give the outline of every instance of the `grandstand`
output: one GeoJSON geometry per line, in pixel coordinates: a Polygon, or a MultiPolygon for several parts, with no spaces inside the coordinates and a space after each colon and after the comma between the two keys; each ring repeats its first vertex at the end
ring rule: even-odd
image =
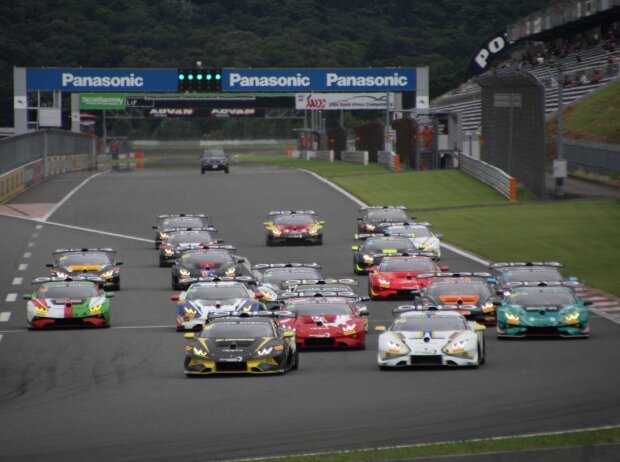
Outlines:
{"type": "MultiPolygon", "coordinates": [[[[620,25],[618,21],[620,2],[613,0],[598,5],[601,11],[580,15],[566,12],[581,12],[582,1],[557,1],[546,9],[536,13],[509,27],[509,37],[518,41],[511,51],[511,58],[488,71],[499,75],[517,72],[530,72],[544,85],[546,114],[550,116],[558,109],[559,84],[563,89],[563,103],[568,104],[620,77],[620,25]],[[564,76],[563,82],[557,82],[560,68],[564,76]],[[544,30],[540,24],[548,24],[548,28],[544,30]]],[[[451,112],[460,114],[464,139],[478,136],[481,123],[481,87],[472,79],[431,102],[431,113],[451,112]]],[[[465,143],[464,151],[468,151],[465,143]]]]}

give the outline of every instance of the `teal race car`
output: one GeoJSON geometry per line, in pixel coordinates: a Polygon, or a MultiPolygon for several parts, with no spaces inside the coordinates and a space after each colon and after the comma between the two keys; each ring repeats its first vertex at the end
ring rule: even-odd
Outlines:
{"type": "Polygon", "coordinates": [[[554,337],[585,338],[589,336],[588,311],[586,307],[591,302],[586,302],[579,298],[572,288],[564,286],[563,283],[524,283],[517,287],[511,288],[506,294],[496,311],[497,319],[497,330],[498,338],[526,337],[533,336],[554,337]]]}

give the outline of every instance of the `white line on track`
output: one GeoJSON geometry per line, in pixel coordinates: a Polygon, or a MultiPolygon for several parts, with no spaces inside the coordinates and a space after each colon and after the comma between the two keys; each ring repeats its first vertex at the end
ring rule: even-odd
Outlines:
{"type": "Polygon", "coordinates": [[[32,256],[32,252],[26,252],[23,254],[23,258],[30,258],[32,256]]]}
{"type": "Polygon", "coordinates": [[[19,277],[15,277],[12,282],[12,285],[21,285],[23,282],[23,278],[19,277]]]}
{"type": "Polygon", "coordinates": [[[7,322],[9,321],[11,316],[11,312],[0,312],[0,322],[7,322]]]}
{"type": "Polygon", "coordinates": [[[30,236],[33,238],[37,238],[39,235],[39,233],[34,233],[30,236]]]}
{"type": "Polygon", "coordinates": [[[6,302],[13,302],[17,300],[18,293],[8,293],[5,299],[6,302]]]}
{"type": "Polygon", "coordinates": [[[28,264],[20,264],[18,267],[18,271],[24,271],[28,268],[28,264]]]}
{"type": "Polygon", "coordinates": [[[50,216],[54,213],[74,194],[82,187],[90,181],[96,177],[106,172],[100,172],[94,174],[87,178],[78,185],[72,190],[59,202],[43,217],[39,220],[46,223],[50,216]]]}
{"type": "Polygon", "coordinates": [[[43,228],[43,225],[39,224],[35,226],[35,229],[39,230],[43,228]]]}
{"type": "Polygon", "coordinates": [[[35,243],[33,242],[29,242],[27,245],[27,247],[31,248],[35,246],[35,243]]]}

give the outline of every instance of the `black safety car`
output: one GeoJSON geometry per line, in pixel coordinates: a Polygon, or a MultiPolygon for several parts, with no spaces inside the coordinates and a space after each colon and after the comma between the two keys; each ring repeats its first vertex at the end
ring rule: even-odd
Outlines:
{"type": "Polygon", "coordinates": [[[61,278],[77,276],[82,276],[87,277],[91,276],[101,278],[105,280],[103,287],[110,290],[120,290],[120,267],[124,263],[115,259],[116,250],[109,248],[77,248],[75,249],[58,249],[53,252],[53,263],[45,264],[49,269],[50,277],[55,278],[61,278]]]}
{"type": "Polygon", "coordinates": [[[203,174],[209,170],[223,170],[227,175],[229,172],[229,156],[225,153],[223,149],[217,148],[205,149],[201,159],[201,174],[203,174]]]}

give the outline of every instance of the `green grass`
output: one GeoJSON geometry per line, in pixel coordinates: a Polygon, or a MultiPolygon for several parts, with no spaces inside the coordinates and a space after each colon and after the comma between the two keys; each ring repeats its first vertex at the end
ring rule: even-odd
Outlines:
{"type": "Polygon", "coordinates": [[[587,284],[620,297],[620,280],[617,276],[617,263],[620,259],[620,202],[616,200],[545,202],[528,200],[511,203],[493,189],[458,170],[410,171],[395,174],[378,165],[354,165],[337,162],[332,164],[318,161],[290,160],[283,156],[245,155],[240,158],[240,162],[280,165],[308,169],[329,179],[370,205],[391,204],[407,205],[418,219],[433,222],[435,231],[444,233],[446,241],[493,261],[535,260],[560,261],[565,264],[564,274],[578,277],[587,284]]]}
{"type": "Polygon", "coordinates": [[[303,455],[274,458],[272,459],[257,459],[264,461],[293,462],[339,462],[380,461],[419,457],[435,457],[462,454],[479,454],[512,451],[569,447],[582,447],[620,442],[620,427],[613,427],[604,429],[577,431],[573,432],[488,439],[459,441],[443,443],[406,446],[390,449],[356,450],[337,452],[332,452],[303,456],[303,455]]]}

